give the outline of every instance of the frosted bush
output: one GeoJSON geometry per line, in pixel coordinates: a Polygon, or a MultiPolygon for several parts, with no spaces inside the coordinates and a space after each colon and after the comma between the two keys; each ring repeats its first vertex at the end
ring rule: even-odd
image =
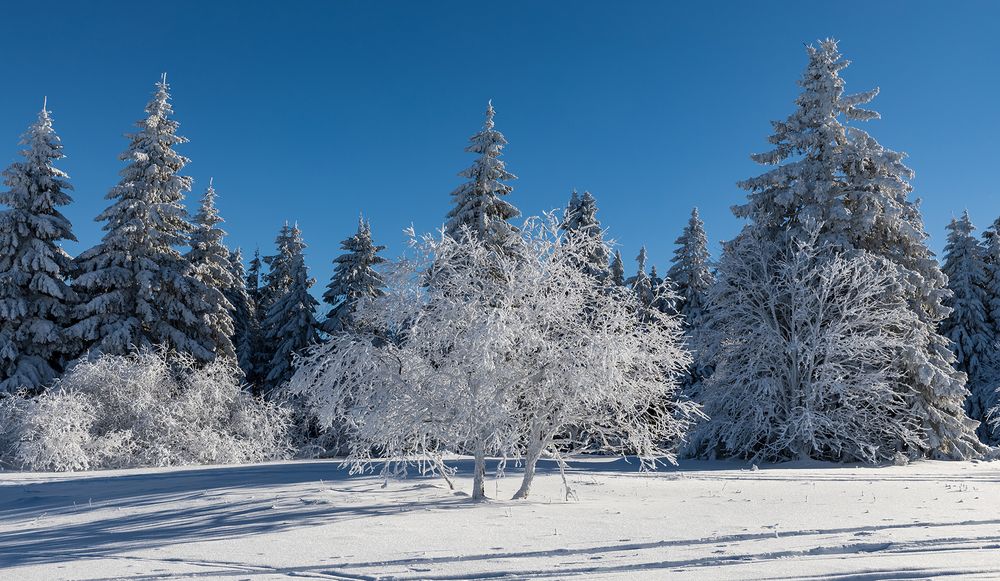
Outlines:
{"type": "Polygon", "coordinates": [[[234,365],[219,361],[198,369],[191,358],[171,353],[146,351],[126,356],[107,356],[77,364],[48,392],[32,400],[9,398],[0,405],[0,420],[14,419],[1,441],[6,462],[29,470],[66,470],[195,464],[256,462],[287,457],[289,450],[287,435],[289,416],[285,408],[257,399],[242,389],[234,365]]]}

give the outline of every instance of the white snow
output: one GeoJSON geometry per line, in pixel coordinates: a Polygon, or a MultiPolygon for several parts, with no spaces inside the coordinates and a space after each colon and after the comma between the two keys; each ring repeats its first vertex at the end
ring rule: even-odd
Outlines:
{"type": "MultiPolygon", "coordinates": [[[[569,578],[774,579],[904,579],[940,576],[987,579],[1000,577],[1000,463],[922,461],[908,466],[871,468],[816,463],[761,466],[759,470],[734,462],[684,462],[681,467],[643,474],[622,459],[594,458],[573,462],[570,477],[580,500],[563,502],[561,481],[551,462],[544,461],[530,500],[473,503],[435,478],[413,478],[382,485],[378,477],[345,475],[336,461],[306,461],[237,466],[128,470],[66,474],[0,473],[0,578],[21,580],[202,578],[259,580],[288,578],[349,579],[569,578]]],[[[514,492],[520,479],[509,473],[507,478],[488,481],[487,493],[504,499],[514,492]]],[[[460,460],[460,475],[471,475],[470,461],[460,460]]],[[[458,489],[470,489],[469,481],[459,478],[458,489]]]]}

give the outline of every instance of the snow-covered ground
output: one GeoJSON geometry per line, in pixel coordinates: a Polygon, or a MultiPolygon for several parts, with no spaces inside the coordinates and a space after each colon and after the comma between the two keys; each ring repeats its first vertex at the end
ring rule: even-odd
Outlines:
{"type": "MultiPolygon", "coordinates": [[[[202,578],[209,579],[272,579],[294,577],[329,579],[453,579],[487,577],[537,578],[779,579],[904,579],[943,576],[1000,579],[1000,463],[921,462],[905,467],[865,468],[815,464],[766,466],[754,471],[739,463],[686,462],[679,468],[641,474],[622,460],[592,459],[575,463],[570,479],[580,500],[564,502],[561,480],[545,460],[529,501],[498,500],[476,505],[434,477],[394,481],[384,490],[378,477],[349,477],[332,461],[288,462],[259,465],[136,470],[67,474],[0,473],[0,578],[21,580],[202,578]]],[[[488,493],[505,499],[518,487],[517,473],[509,469],[507,478],[488,482],[488,493]]],[[[471,481],[459,477],[457,484],[467,490],[471,481]]]]}

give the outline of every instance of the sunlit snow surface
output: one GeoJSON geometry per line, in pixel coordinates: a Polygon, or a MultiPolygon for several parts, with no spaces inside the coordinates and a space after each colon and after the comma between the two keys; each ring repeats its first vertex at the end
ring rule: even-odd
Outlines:
{"type": "MultiPolygon", "coordinates": [[[[564,503],[561,479],[545,460],[529,501],[505,501],[518,486],[517,470],[507,469],[507,478],[488,481],[488,494],[504,499],[476,505],[435,477],[393,481],[384,489],[378,477],[350,477],[333,461],[292,462],[245,466],[133,470],[70,474],[0,473],[0,579],[252,579],[440,579],[491,578],[822,579],[1000,578],[1000,463],[921,462],[905,467],[863,468],[816,464],[765,466],[753,471],[742,463],[684,462],[681,467],[642,474],[620,459],[575,461],[569,478],[579,500],[564,503]]],[[[468,490],[471,481],[460,477],[456,484],[468,490]]]]}

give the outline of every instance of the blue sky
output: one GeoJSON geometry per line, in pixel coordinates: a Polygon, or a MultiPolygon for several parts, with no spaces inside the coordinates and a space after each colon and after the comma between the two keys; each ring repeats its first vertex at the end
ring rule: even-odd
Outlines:
{"type": "Polygon", "coordinates": [[[728,208],[744,198],[734,182],[762,171],[747,156],[766,149],[771,120],[788,116],[806,60],[803,43],[830,36],[841,39],[841,51],[855,63],[844,72],[851,93],[882,87],[874,106],[884,117],[866,127],[885,146],[909,153],[934,250],[940,250],[946,222],[967,207],[981,229],[1000,214],[995,175],[1000,159],[1000,33],[1000,2],[492,2],[195,2],[143,3],[139,2],[11,2],[0,25],[5,84],[0,94],[0,163],[15,159],[17,137],[34,118],[46,94],[68,156],[62,163],[77,191],[68,212],[80,240],[72,253],[99,240],[101,226],[92,220],[106,204],[104,194],[117,182],[126,133],[138,118],[161,72],[168,72],[182,134],[192,140],[179,150],[193,160],[186,172],[196,179],[193,202],[213,175],[232,244],[267,254],[283,220],[298,221],[304,232],[312,274],[325,284],[340,241],[353,231],[360,211],[372,220],[375,236],[396,255],[403,249],[402,229],[412,223],[421,232],[441,225],[460,171],[473,159],[462,150],[481,123],[488,98],[495,102],[497,126],[510,140],[504,159],[519,178],[509,199],[527,215],[563,206],[572,189],[592,191],[599,201],[599,216],[631,265],[640,245],[647,244],[652,261],[664,269],[692,205],[701,208],[714,249],[741,227],[728,208]]]}

